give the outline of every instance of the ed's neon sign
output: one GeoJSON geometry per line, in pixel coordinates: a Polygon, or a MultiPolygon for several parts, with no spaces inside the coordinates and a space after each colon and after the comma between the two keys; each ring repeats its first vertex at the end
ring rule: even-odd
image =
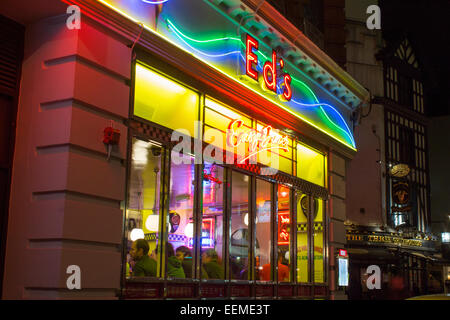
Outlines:
{"type": "Polygon", "coordinates": [[[264,151],[274,149],[280,149],[288,153],[289,140],[288,137],[272,133],[272,126],[266,126],[259,131],[251,128],[246,129],[242,129],[243,125],[243,121],[239,119],[231,121],[228,127],[227,136],[227,144],[229,147],[236,148],[243,143],[248,143],[249,147],[249,155],[245,158],[241,160],[241,163],[253,156],[264,151]]]}
{"type": "MultiPolygon", "coordinates": [[[[253,67],[258,64],[258,59],[257,55],[253,52],[254,49],[258,50],[259,42],[254,38],[247,33],[246,42],[246,75],[255,81],[259,81],[259,75],[258,71],[253,67]]],[[[277,93],[277,54],[275,50],[272,50],[272,61],[266,61],[263,67],[263,89],[277,93]]],[[[280,96],[281,100],[290,101],[292,97],[291,76],[287,73],[283,73],[283,82],[280,86],[283,90],[280,96]]],[[[285,68],[284,67],[284,62],[282,58],[279,61],[281,69],[285,68]]]]}

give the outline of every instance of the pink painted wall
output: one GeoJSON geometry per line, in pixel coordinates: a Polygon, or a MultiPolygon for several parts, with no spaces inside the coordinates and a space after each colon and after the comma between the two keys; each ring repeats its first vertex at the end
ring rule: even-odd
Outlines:
{"type": "Polygon", "coordinates": [[[358,151],[354,159],[348,164],[347,177],[347,219],[355,223],[362,225],[383,225],[386,219],[384,207],[384,195],[385,183],[383,178],[384,158],[384,128],[383,121],[384,119],[383,110],[380,106],[374,105],[368,118],[364,118],[359,126],[355,129],[355,140],[358,147],[358,151]],[[377,162],[381,160],[381,163],[377,162]]]}
{"type": "Polygon", "coordinates": [[[127,130],[122,121],[128,117],[130,89],[126,81],[130,79],[131,52],[127,45],[83,15],[81,30],[70,30],[66,28],[65,16],[48,19],[27,27],[20,98],[18,112],[17,135],[11,191],[4,283],[4,299],[13,299],[116,298],[115,290],[120,288],[122,223],[123,213],[119,203],[125,199],[127,130]],[[106,160],[107,149],[102,141],[104,128],[110,126],[111,122],[121,133],[120,145],[113,149],[111,161],[106,160]],[[81,269],[81,290],[68,290],[66,286],[67,277],[66,270],[69,265],[78,265],[81,269]]]}

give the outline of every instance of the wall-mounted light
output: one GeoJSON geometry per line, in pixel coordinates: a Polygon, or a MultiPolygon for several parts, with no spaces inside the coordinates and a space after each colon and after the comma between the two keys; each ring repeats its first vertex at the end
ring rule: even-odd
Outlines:
{"type": "Polygon", "coordinates": [[[185,235],[189,238],[192,238],[193,236],[193,230],[194,228],[193,223],[188,223],[185,227],[184,231],[185,235]]]}
{"type": "Polygon", "coordinates": [[[145,223],[145,227],[150,231],[157,232],[159,229],[159,215],[149,215],[145,223]]]}
{"type": "Polygon", "coordinates": [[[133,241],[135,241],[139,239],[143,239],[145,238],[144,231],[141,229],[136,228],[132,230],[130,234],[130,239],[133,241]]]}
{"type": "MultiPolygon", "coordinates": [[[[244,217],[244,223],[247,227],[248,225],[248,213],[246,213],[244,217]]],[[[256,222],[254,223],[258,223],[258,218],[256,218],[256,222]]]]}

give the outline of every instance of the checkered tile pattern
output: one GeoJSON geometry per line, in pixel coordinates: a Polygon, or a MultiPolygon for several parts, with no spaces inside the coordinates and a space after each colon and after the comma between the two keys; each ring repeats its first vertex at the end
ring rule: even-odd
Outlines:
{"type": "Polygon", "coordinates": [[[164,143],[170,143],[171,141],[171,132],[168,130],[161,129],[151,125],[135,121],[130,121],[130,127],[134,129],[139,133],[153,139],[160,141],[164,143]]]}
{"type": "Polygon", "coordinates": [[[314,223],[314,231],[322,231],[324,230],[323,223],[319,222],[320,223],[314,223]]]}
{"type": "MultiPolygon", "coordinates": [[[[174,234],[170,234],[168,235],[169,241],[173,241],[182,242],[186,241],[187,237],[184,235],[174,234]]],[[[145,235],[145,240],[150,241],[156,241],[158,238],[158,233],[148,233],[146,234],[145,235]]]]}
{"type": "Polygon", "coordinates": [[[170,242],[171,241],[183,242],[185,241],[187,237],[185,235],[171,234],[169,233],[168,237],[170,242]]]}
{"type": "Polygon", "coordinates": [[[293,176],[279,172],[275,177],[275,181],[276,180],[282,183],[290,184],[299,189],[306,194],[310,194],[315,197],[320,198],[324,200],[327,200],[329,196],[328,190],[322,187],[316,185],[309,182],[293,176]]]}
{"type": "Polygon", "coordinates": [[[237,164],[236,167],[250,172],[256,174],[261,174],[261,167],[259,165],[253,164],[237,164]]]}
{"type": "MultiPolygon", "coordinates": [[[[297,232],[306,232],[307,230],[307,224],[305,223],[303,224],[298,224],[297,228],[297,232]]],[[[314,231],[322,231],[324,230],[323,223],[319,222],[320,223],[314,223],[314,231]]]]}
{"type": "Polygon", "coordinates": [[[148,233],[144,235],[144,239],[147,241],[156,241],[158,236],[158,233],[148,233]]]}

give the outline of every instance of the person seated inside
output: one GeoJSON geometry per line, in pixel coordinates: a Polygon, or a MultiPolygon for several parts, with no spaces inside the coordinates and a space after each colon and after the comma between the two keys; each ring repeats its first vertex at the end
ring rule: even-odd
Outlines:
{"type": "MultiPolygon", "coordinates": [[[[182,262],[182,265],[186,278],[193,278],[192,275],[193,262],[192,253],[190,249],[185,246],[181,246],[176,249],[176,256],[178,260],[182,262]]],[[[208,276],[204,268],[202,266],[202,279],[208,279],[208,276]]]]}
{"type": "MultiPolygon", "coordinates": [[[[282,263],[284,253],[280,250],[278,250],[278,282],[289,282],[289,267],[283,264],[282,263]]],[[[263,266],[259,273],[260,279],[262,281],[271,281],[271,264],[269,263],[264,265],[263,266]]]]}
{"type": "MultiPolygon", "coordinates": [[[[168,256],[167,263],[167,275],[168,277],[177,278],[186,278],[185,273],[182,266],[182,262],[175,256],[175,252],[173,247],[172,244],[167,242],[166,244],[167,258],[168,256]]],[[[154,251],[156,256],[158,253],[158,246],[154,251]]]]}
{"type": "Polygon", "coordinates": [[[208,279],[224,279],[224,272],[223,268],[218,262],[219,258],[217,252],[213,249],[208,249],[202,253],[202,262],[203,266],[205,269],[208,276],[208,279]]]}
{"type": "Polygon", "coordinates": [[[133,259],[135,263],[132,269],[131,275],[137,277],[145,277],[143,276],[151,277],[155,277],[157,270],[157,262],[153,259],[148,256],[149,246],[146,240],[142,239],[137,239],[139,240],[134,241],[131,248],[130,253],[131,258],[133,259]]]}

